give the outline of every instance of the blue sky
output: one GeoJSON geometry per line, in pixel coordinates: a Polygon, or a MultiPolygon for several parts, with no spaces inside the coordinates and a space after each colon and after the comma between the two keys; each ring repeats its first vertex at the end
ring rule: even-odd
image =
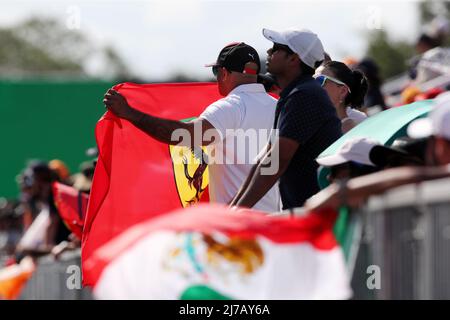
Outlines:
{"type": "MultiPolygon", "coordinates": [[[[187,0],[143,1],[98,0],[94,1],[78,0],[68,0],[10,1],[0,0],[2,7],[0,14],[0,25],[11,25],[33,14],[56,17],[69,26],[78,28],[100,45],[110,43],[118,50],[131,70],[136,74],[146,79],[164,79],[177,72],[203,77],[210,77],[210,70],[202,66],[206,63],[214,61],[221,48],[226,44],[233,41],[244,41],[254,46],[262,57],[270,44],[261,34],[262,27],[278,29],[293,27],[306,27],[317,33],[323,42],[326,49],[336,61],[350,55],[360,58],[364,53],[367,32],[374,28],[384,28],[394,38],[414,41],[419,31],[417,4],[413,1],[340,1],[336,0],[296,1],[213,1],[187,0]]],[[[91,62],[90,71],[96,73],[96,62],[91,62]]]]}

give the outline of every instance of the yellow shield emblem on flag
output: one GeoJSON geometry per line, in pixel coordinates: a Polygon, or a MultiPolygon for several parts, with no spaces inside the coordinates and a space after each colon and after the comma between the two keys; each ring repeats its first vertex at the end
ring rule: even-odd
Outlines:
{"type": "Polygon", "coordinates": [[[204,147],[194,147],[193,149],[186,147],[169,145],[169,151],[172,159],[174,176],[179,197],[183,207],[187,207],[199,202],[203,193],[208,185],[209,179],[207,167],[207,155],[204,147]]]}

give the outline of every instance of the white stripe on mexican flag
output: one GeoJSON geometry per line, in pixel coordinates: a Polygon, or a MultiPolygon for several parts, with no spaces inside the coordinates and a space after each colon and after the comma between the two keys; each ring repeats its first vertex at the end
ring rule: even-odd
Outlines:
{"type": "Polygon", "coordinates": [[[97,280],[93,294],[100,299],[346,299],[352,297],[342,251],[334,237],[332,229],[336,216],[336,212],[326,211],[296,218],[270,217],[253,211],[243,212],[233,212],[223,206],[198,206],[183,210],[179,210],[133,227],[97,251],[91,259],[86,262],[86,268],[97,280]]]}

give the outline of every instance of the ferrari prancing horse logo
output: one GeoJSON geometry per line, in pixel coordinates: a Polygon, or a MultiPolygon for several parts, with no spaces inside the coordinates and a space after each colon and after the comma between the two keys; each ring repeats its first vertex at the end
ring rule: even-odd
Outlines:
{"type": "Polygon", "coordinates": [[[169,146],[169,150],[172,160],[175,180],[178,193],[183,207],[190,206],[200,201],[201,197],[207,186],[209,181],[207,166],[208,160],[207,155],[202,147],[195,147],[191,149],[187,147],[177,146],[169,146]]]}

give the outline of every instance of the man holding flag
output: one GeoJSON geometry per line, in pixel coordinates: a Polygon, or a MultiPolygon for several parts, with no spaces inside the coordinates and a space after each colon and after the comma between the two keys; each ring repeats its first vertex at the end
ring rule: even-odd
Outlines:
{"type": "MultiPolygon", "coordinates": [[[[232,43],[222,49],[216,62],[209,65],[217,79],[219,93],[225,97],[209,105],[199,118],[186,122],[172,120],[156,117],[142,112],[130,106],[124,96],[113,89],[108,90],[103,101],[107,108],[119,117],[127,120],[147,134],[161,142],[172,145],[182,145],[190,147],[196,155],[200,153],[201,161],[207,162],[209,169],[209,191],[211,201],[226,204],[230,202],[250,172],[254,160],[259,152],[268,142],[270,129],[273,124],[275,113],[276,100],[265,92],[263,85],[257,83],[257,75],[260,70],[260,62],[258,54],[255,49],[244,43],[232,43]],[[207,146],[207,156],[198,148],[202,146],[207,146]],[[242,146],[242,141],[246,142],[246,138],[250,139],[249,146],[242,146]]],[[[269,212],[279,211],[280,203],[277,189],[273,187],[255,206],[256,209],[269,212]]]]}

